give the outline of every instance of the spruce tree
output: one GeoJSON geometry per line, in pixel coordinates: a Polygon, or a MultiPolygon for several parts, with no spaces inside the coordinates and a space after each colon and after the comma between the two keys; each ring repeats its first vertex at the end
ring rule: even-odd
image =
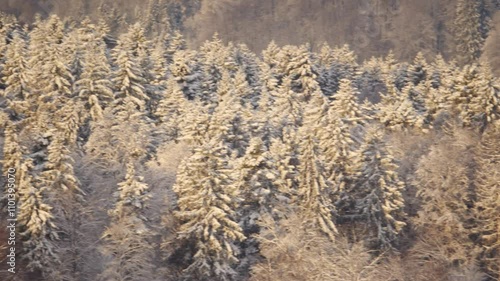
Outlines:
{"type": "Polygon", "coordinates": [[[113,85],[110,79],[110,74],[111,70],[106,56],[106,52],[104,42],[93,37],[98,42],[88,45],[89,49],[85,51],[83,63],[83,71],[81,75],[80,80],[76,82],[76,93],[84,105],[86,114],[85,119],[89,117],[93,122],[103,118],[103,110],[112,100],[114,95],[113,90],[113,85]]]}
{"type": "Polygon", "coordinates": [[[185,116],[187,113],[188,102],[185,97],[180,87],[172,77],[167,82],[164,98],[160,102],[155,114],[161,123],[160,124],[161,129],[166,135],[169,140],[178,140],[182,135],[186,123],[185,116]]]}
{"type": "Polygon", "coordinates": [[[143,215],[143,211],[149,198],[148,191],[148,186],[144,182],[143,177],[137,176],[133,161],[129,158],[125,179],[118,184],[118,199],[113,209],[109,211],[112,220],[109,227],[107,227],[102,236],[105,243],[100,249],[106,260],[106,268],[99,276],[99,280],[107,281],[110,280],[151,280],[153,277],[153,272],[154,268],[152,264],[154,252],[153,246],[151,243],[152,232],[145,223],[146,219],[143,215]]]}
{"type": "Polygon", "coordinates": [[[47,204],[45,197],[48,187],[40,185],[37,180],[31,176],[31,172],[33,165],[29,159],[25,159],[22,163],[18,172],[19,178],[19,209],[18,218],[21,239],[23,242],[23,249],[22,258],[27,261],[27,268],[31,270],[40,270],[46,274],[52,270],[56,270],[60,260],[55,246],[54,241],[59,239],[59,237],[52,213],[52,207],[47,204]]]}
{"type": "Polygon", "coordinates": [[[5,58],[6,60],[1,73],[3,77],[1,82],[5,85],[5,89],[1,93],[7,100],[7,106],[10,111],[11,116],[15,119],[19,119],[30,116],[32,114],[34,102],[34,97],[30,88],[29,87],[31,82],[27,58],[27,49],[26,42],[19,33],[15,33],[12,41],[7,47],[5,54],[5,58]]]}
{"type": "Polygon", "coordinates": [[[179,169],[176,182],[173,189],[179,197],[178,204],[179,210],[174,214],[182,223],[178,233],[179,239],[188,241],[194,245],[194,252],[192,258],[192,263],[183,271],[193,280],[234,280],[235,275],[234,266],[238,261],[236,257],[239,251],[235,244],[245,239],[240,226],[236,222],[235,211],[238,200],[238,191],[230,174],[231,169],[228,162],[226,148],[220,144],[212,141],[194,150],[193,155],[185,160],[179,169]]]}
{"type": "Polygon", "coordinates": [[[303,209],[303,213],[306,219],[310,220],[333,241],[337,230],[332,220],[333,206],[330,201],[331,186],[331,182],[328,181],[324,163],[322,159],[316,139],[310,132],[304,132],[303,138],[301,142],[298,171],[298,196],[299,204],[303,209]]]}
{"type": "Polygon", "coordinates": [[[330,104],[331,109],[337,114],[339,118],[343,119],[344,121],[352,124],[357,123],[364,123],[364,118],[358,100],[359,93],[357,91],[350,81],[346,79],[341,79],[338,92],[333,96],[333,100],[330,104]]]}
{"type": "Polygon", "coordinates": [[[402,194],[405,188],[405,184],[401,181],[397,172],[397,166],[389,148],[384,139],[379,129],[373,128],[367,132],[366,138],[359,152],[359,156],[356,163],[356,178],[355,189],[351,191],[355,201],[355,211],[359,214],[364,215],[373,228],[373,232],[374,238],[378,247],[391,247],[396,241],[397,236],[407,223],[403,222],[405,201],[402,194]]]}
{"type": "Polygon", "coordinates": [[[457,46],[457,50],[460,56],[462,63],[466,64],[474,62],[480,57],[484,41],[480,29],[481,27],[479,11],[478,7],[479,1],[458,0],[454,22],[455,32],[455,38],[457,46]]]}
{"type": "Polygon", "coordinates": [[[483,261],[487,272],[494,278],[500,277],[500,222],[497,215],[500,211],[500,204],[498,200],[500,196],[500,147],[497,140],[500,136],[500,129],[498,125],[496,127],[492,126],[483,134],[482,140],[476,152],[476,162],[478,165],[475,181],[477,201],[474,210],[474,218],[476,222],[475,233],[479,234],[482,250],[484,256],[483,261]]]}

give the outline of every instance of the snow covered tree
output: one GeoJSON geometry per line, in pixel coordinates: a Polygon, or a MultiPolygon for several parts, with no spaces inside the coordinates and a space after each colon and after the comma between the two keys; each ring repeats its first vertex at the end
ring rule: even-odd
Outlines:
{"type": "Polygon", "coordinates": [[[469,166],[473,156],[471,148],[476,142],[475,138],[470,131],[467,131],[457,124],[443,128],[447,134],[431,147],[427,155],[420,159],[414,177],[414,183],[417,189],[417,195],[421,201],[421,207],[417,216],[412,219],[420,237],[417,249],[423,253],[429,253],[430,258],[436,254],[430,262],[438,260],[449,266],[456,264],[463,265],[470,265],[475,263],[478,252],[475,244],[470,239],[472,232],[470,231],[472,219],[473,193],[470,180],[468,176],[471,172],[469,166]]]}
{"type": "Polygon", "coordinates": [[[417,85],[426,80],[428,75],[428,65],[425,59],[425,58],[421,52],[419,52],[416,56],[413,62],[410,66],[408,70],[408,76],[409,82],[413,83],[413,85],[417,85]]]}
{"type": "Polygon", "coordinates": [[[242,81],[238,84],[243,85],[243,80],[246,82],[248,88],[247,90],[249,93],[245,95],[246,102],[250,104],[255,108],[258,104],[259,96],[261,91],[262,85],[261,72],[259,64],[259,60],[256,55],[251,52],[246,45],[241,44],[235,47],[234,52],[235,60],[239,67],[240,71],[238,71],[236,75],[241,75],[243,79],[237,78],[237,80],[242,81]]]}
{"type": "Polygon", "coordinates": [[[448,96],[448,102],[453,112],[459,115],[464,125],[469,126],[477,123],[483,129],[487,124],[492,122],[498,118],[499,106],[499,92],[500,87],[497,79],[492,76],[491,72],[488,68],[483,66],[472,65],[464,67],[461,74],[457,77],[450,96],[448,96]]]}
{"type": "Polygon", "coordinates": [[[377,112],[376,114],[379,121],[381,123],[386,127],[392,130],[407,130],[410,128],[415,127],[422,128],[423,124],[423,119],[416,112],[412,102],[409,97],[410,95],[411,87],[409,86],[405,87],[401,93],[395,86],[390,86],[388,94],[382,94],[382,100],[377,106],[377,112]]]}
{"type": "Polygon", "coordinates": [[[161,100],[155,113],[161,123],[160,124],[160,130],[166,134],[168,139],[177,140],[183,135],[182,130],[184,129],[186,121],[185,116],[187,113],[188,102],[185,97],[178,83],[171,77],[167,82],[164,98],[161,100]]]}
{"type": "Polygon", "coordinates": [[[335,211],[330,200],[331,184],[328,180],[324,162],[323,162],[316,138],[310,132],[304,131],[302,137],[303,138],[300,144],[300,150],[298,172],[298,203],[301,207],[305,218],[312,221],[314,225],[326,234],[330,239],[334,240],[337,229],[332,219],[332,213],[335,211]]]}
{"type": "Polygon", "coordinates": [[[236,222],[235,211],[238,201],[238,191],[233,181],[227,157],[227,149],[219,143],[212,141],[194,150],[193,155],[185,160],[178,170],[176,183],[172,189],[178,194],[178,210],[175,215],[182,223],[178,232],[178,238],[193,244],[194,251],[191,264],[184,271],[189,280],[234,280],[236,273],[232,267],[239,261],[236,257],[239,251],[235,243],[245,239],[240,226],[236,222]]]}
{"type": "MultiPolygon", "coordinates": [[[[16,124],[6,120],[7,125],[6,125],[4,130],[3,153],[3,159],[0,161],[2,165],[2,176],[6,177],[10,173],[8,172],[10,169],[14,169],[19,172],[22,159],[22,148],[20,144],[18,139],[19,129],[16,124]]],[[[0,199],[1,201],[5,200],[8,193],[6,192],[9,187],[5,183],[5,191],[3,195],[0,199]]]]}
{"type": "Polygon", "coordinates": [[[197,56],[197,52],[193,51],[179,51],[174,54],[172,62],[169,67],[170,72],[174,78],[181,88],[184,94],[188,99],[192,100],[196,98],[201,100],[202,96],[204,75],[203,72],[202,67],[198,60],[197,56]]]}
{"type": "Polygon", "coordinates": [[[176,52],[187,49],[185,39],[184,41],[183,35],[178,31],[176,31],[172,33],[169,33],[166,39],[165,46],[165,58],[166,62],[170,64],[173,62],[173,58],[176,52]]]}
{"type": "Polygon", "coordinates": [[[89,45],[89,49],[85,51],[83,63],[83,70],[79,81],[76,82],[75,89],[78,96],[82,101],[86,110],[83,112],[88,112],[84,118],[90,117],[93,122],[103,118],[103,109],[110,103],[114,96],[113,89],[113,85],[110,79],[110,67],[106,55],[105,45],[103,41],[99,40],[97,43],[89,45]]]}
{"type": "Polygon", "coordinates": [[[384,140],[381,131],[377,128],[373,128],[367,132],[366,139],[359,151],[359,157],[356,163],[356,182],[352,191],[351,195],[355,201],[354,208],[352,211],[365,217],[373,228],[377,247],[391,247],[394,243],[397,236],[406,224],[403,220],[405,202],[402,193],[405,188],[405,184],[399,178],[397,171],[397,166],[389,148],[384,140]]]}
{"type": "Polygon", "coordinates": [[[151,197],[147,194],[148,188],[147,184],[142,181],[144,181],[143,177],[136,175],[136,171],[131,160],[127,164],[127,169],[124,181],[120,182],[118,185],[119,197],[114,209],[110,213],[113,217],[118,218],[123,218],[123,217],[138,213],[138,211],[144,209],[146,201],[151,197]]]}
{"type": "Polygon", "coordinates": [[[493,76],[488,66],[482,66],[480,73],[479,80],[474,81],[474,87],[475,95],[471,98],[469,107],[470,111],[467,115],[471,115],[471,119],[479,124],[483,130],[488,125],[494,122],[500,118],[500,83],[497,78],[493,76]]]}
{"type": "Polygon", "coordinates": [[[490,127],[483,135],[482,140],[476,152],[476,162],[478,166],[475,177],[476,195],[477,197],[474,210],[474,218],[478,224],[473,231],[479,234],[484,257],[483,261],[487,271],[494,278],[498,278],[500,275],[500,223],[497,216],[500,211],[500,145],[497,143],[500,136],[500,128],[497,124],[497,127],[490,127]]]}
{"type": "Polygon", "coordinates": [[[153,260],[154,252],[154,248],[150,240],[151,238],[150,230],[147,229],[143,221],[133,216],[123,218],[107,227],[102,236],[104,243],[100,250],[104,257],[105,268],[96,279],[100,281],[123,280],[152,280],[155,278],[153,260]]]}
{"type": "Polygon", "coordinates": [[[303,105],[298,94],[292,90],[291,79],[285,78],[282,85],[278,89],[272,93],[274,101],[274,107],[270,117],[272,120],[273,125],[277,130],[279,135],[283,135],[282,131],[289,130],[294,130],[302,125],[303,119],[303,105]]]}
{"type": "Polygon", "coordinates": [[[145,75],[140,65],[141,63],[139,57],[133,53],[141,53],[145,51],[141,46],[134,48],[130,46],[129,38],[124,38],[124,40],[120,41],[113,55],[117,67],[112,80],[117,91],[115,94],[115,101],[113,105],[115,107],[119,105],[123,105],[125,101],[133,103],[139,111],[145,111],[146,102],[149,98],[145,91],[144,85],[146,84],[145,75]]]}
{"type": "Polygon", "coordinates": [[[480,18],[478,7],[479,1],[475,1],[459,0],[457,4],[454,25],[455,29],[454,30],[457,49],[463,63],[471,63],[475,61],[480,57],[484,40],[481,33],[480,28],[481,27],[480,18]]]}
{"type": "Polygon", "coordinates": [[[28,159],[22,162],[21,167],[18,172],[19,178],[18,188],[19,192],[19,212],[17,217],[19,224],[20,235],[23,242],[23,252],[21,256],[27,261],[27,268],[31,270],[40,270],[46,274],[57,269],[57,265],[60,263],[54,240],[60,239],[59,238],[53,216],[51,213],[52,207],[47,204],[45,196],[48,187],[40,186],[37,180],[30,175],[34,165],[28,159]]]}
{"type": "Polygon", "coordinates": [[[353,124],[358,123],[363,123],[364,119],[358,99],[359,94],[355,88],[352,84],[350,80],[345,79],[341,79],[338,92],[334,95],[330,106],[335,113],[342,119],[346,122],[353,124]]]}
{"type": "Polygon", "coordinates": [[[258,138],[252,138],[244,155],[238,159],[235,165],[236,179],[235,184],[241,195],[243,202],[240,207],[242,210],[242,217],[244,230],[252,232],[251,229],[256,227],[257,221],[260,216],[266,213],[278,216],[282,215],[278,205],[287,203],[279,200],[286,200],[287,190],[282,188],[278,183],[279,175],[274,160],[265,146],[262,140],[258,138]]]}
{"type": "Polygon", "coordinates": [[[291,83],[290,84],[293,91],[299,95],[302,101],[309,101],[312,95],[318,92],[320,87],[316,80],[317,74],[314,67],[309,49],[309,44],[298,47],[285,46],[280,54],[280,69],[286,76],[290,78],[291,83]]]}
{"type": "Polygon", "coordinates": [[[48,149],[48,153],[47,162],[44,167],[44,171],[41,172],[39,180],[50,192],[73,192],[78,193],[82,192],[79,186],[79,182],[75,175],[73,165],[74,161],[70,155],[72,147],[75,143],[68,139],[68,136],[59,131],[51,131],[51,140],[48,149]]]}
{"type": "Polygon", "coordinates": [[[336,112],[330,107],[325,117],[325,119],[319,126],[317,135],[320,147],[324,156],[325,166],[327,177],[332,183],[332,190],[336,192],[332,200],[337,201],[338,194],[345,192],[344,188],[346,184],[348,184],[353,173],[352,166],[354,155],[354,147],[356,143],[351,134],[349,126],[343,120],[338,117],[336,112]]]}
{"type": "Polygon", "coordinates": [[[149,186],[144,182],[143,177],[136,175],[135,165],[133,159],[128,159],[125,178],[122,182],[118,183],[118,199],[113,209],[108,212],[112,220],[109,227],[107,227],[102,236],[105,242],[100,249],[105,258],[106,268],[99,276],[99,280],[107,281],[110,280],[149,280],[153,278],[153,259],[154,251],[151,239],[152,234],[151,230],[145,223],[146,219],[143,214],[146,204],[150,197],[148,193],[149,186]]]}
{"type": "Polygon", "coordinates": [[[208,134],[211,120],[211,116],[208,111],[208,110],[204,105],[197,101],[188,104],[186,110],[186,114],[184,118],[186,120],[191,120],[183,127],[183,135],[181,139],[186,141],[193,146],[197,146],[201,145],[206,142],[209,138],[208,134]]]}
{"type": "Polygon", "coordinates": [[[14,118],[14,119],[18,119],[22,116],[27,117],[32,113],[33,107],[33,102],[34,98],[29,87],[31,82],[30,77],[27,58],[27,50],[26,43],[20,34],[14,34],[12,41],[7,47],[5,54],[6,61],[2,71],[3,81],[2,81],[5,86],[5,90],[0,93],[6,98],[8,103],[7,106],[14,118]]]}
{"type": "Polygon", "coordinates": [[[36,88],[39,92],[37,104],[36,119],[37,125],[41,128],[50,128],[56,120],[51,119],[50,116],[53,112],[58,111],[67,102],[72,98],[72,88],[73,78],[69,69],[63,60],[62,49],[61,45],[53,44],[51,48],[47,53],[43,65],[39,66],[41,71],[32,79],[38,81],[39,87],[36,88]]]}
{"type": "Polygon", "coordinates": [[[157,86],[155,87],[160,87],[164,86],[166,77],[168,71],[167,62],[165,58],[165,51],[160,41],[155,44],[155,46],[151,52],[151,67],[150,71],[152,76],[152,82],[151,80],[152,85],[157,86]]]}
{"type": "Polygon", "coordinates": [[[241,86],[236,78],[231,78],[228,72],[224,71],[217,90],[217,96],[218,104],[212,114],[207,134],[209,139],[221,138],[236,155],[241,156],[244,152],[246,148],[248,140],[248,126],[247,122],[250,109],[246,108],[241,105],[242,101],[241,95],[243,95],[242,90],[245,90],[245,85],[241,86]]]}

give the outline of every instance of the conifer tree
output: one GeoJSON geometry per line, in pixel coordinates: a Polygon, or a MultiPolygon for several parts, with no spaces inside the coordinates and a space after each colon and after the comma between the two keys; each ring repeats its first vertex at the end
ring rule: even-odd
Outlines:
{"type": "Polygon", "coordinates": [[[428,69],[428,65],[425,59],[425,58],[421,52],[419,52],[416,56],[414,60],[413,64],[411,64],[408,70],[408,76],[409,82],[413,83],[413,85],[417,85],[423,82],[427,79],[428,72],[427,67],[428,69]]]}
{"type": "Polygon", "coordinates": [[[352,168],[352,164],[354,156],[354,149],[355,141],[350,132],[348,124],[338,117],[331,107],[330,108],[325,117],[324,123],[318,124],[319,126],[317,137],[325,159],[325,167],[328,179],[332,182],[332,190],[338,193],[337,195],[345,191],[344,188],[349,181],[353,173],[352,168]]]}
{"type": "Polygon", "coordinates": [[[316,94],[320,87],[316,80],[317,74],[313,67],[311,56],[308,44],[295,48],[288,46],[282,50],[280,58],[280,68],[286,76],[290,78],[291,82],[291,89],[299,95],[301,100],[308,101],[315,92],[316,94]]]}
{"type": "Polygon", "coordinates": [[[455,30],[455,37],[457,46],[457,50],[463,63],[471,63],[477,60],[481,54],[483,43],[484,45],[484,40],[480,31],[481,24],[480,21],[480,17],[478,7],[479,1],[475,1],[459,0],[457,4],[454,24],[455,30]]]}
{"type": "Polygon", "coordinates": [[[144,73],[140,65],[141,64],[140,59],[133,53],[140,53],[144,52],[143,45],[135,48],[129,46],[131,39],[125,37],[123,41],[120,41],[114,54],[115,63],[117,67],[113,80],[116,89],[114,106],[122,105],[127,102],[131,102],[135,105],[137,110],[141,111],[145,111],[146,101],[150,99],[145,92],[144,86],[146,82],[144,73]]]}
{"type": "Polygon", "coordinates": [[[196,98],[201,99],[202,98],[203,84],[204,77],[201,64],[198,61],[197,52],[193,51],[177,51],[172,58],[173,62],[169,65],[169,70],[172,75],[181,88],[184,94],[188,99],[192,100],[196,98]]]}
{"type": "Polygon", "coordinates": [[[31,82],[30,80],[27,57],[26,43],[20,34],[16,33],[12,41],[7,47],[5,55],[6,60],[2,71],[3,81],[2,81],[5,86],[5,91],[0,92],[8,101],[7,107],[12,110],[11,114],[15,119],[19,119],[21,116],[28,117],[33,109],[33,96],[29,87],[31,82]]]}
{"type": "Polygon", "coordinates": [[[500,147],[497,140],[500,136],[500,129],[497,124],[497,127],[491,127],[484,133],[483,138],[476,153],[476,162],[478,163],[477,174],[475,177],[475,182],[477,199],[474,210],[477,225],[474,231],[480,235],[481,242],[486,270],[489,272],[494,279],[500,276],[500,222],[497,217],[500,210],[500,204],[498,200],[500,197],[500,147]]]}
{"type": "Polygon", "coordinates": [[[279,213],[279,210],[274,208],[279,207],[279,203],[286,203],[284,202],[279,202],[281,197],[286,196],[286,191],[277,184],[279,176],[276,166],[270,153],[265,146],[262,140],[258,138],[253,138],[249,141],[249,145],[244,155],[237,161],[236,170],[237,176],[235,184],[240,192],[243,202],[241,208],[245,214],[241,217],[244,221],[245,231],[249,228],[256,227],[257,219],[262,215],[266,213],[273,214],[279,213]]]}
{"type": "Polygon", "coordinates": [[[169,139],[178,140],[182,135],[182,131],[184,128],[186,123],[185,116],[187,113],[188,103],[181,89],[174,79],[170,78],[167,82],[164,98],[161,100],[155,113],[161,123],[161,130],[163,130],[169,139]]]}
{"type": "Polygon", "coordinates": [[[274,101],[274,108],[271,114],[273,125],[277,130],[279,135],[283,135],[282,131],[295,129],[302,125],[303,119],[303,104],[301,103],[299,95],[292,90],[291,79],[285,78],[282,85],[278,89],[272,93],[274,101]]]}
{"type": "Polygon", "coordinates": [[[226,148],[222,145],[212,141],[194,150],[194,154],[185,160],[179,169],[176,183],[173,188],[179,197],[178,210],[175,215],[182,223],[179,230],[179,239],[189,241],[195,246],[191,264],[185,269],[185,273],[193,280],[234,280],[236,273],[232,267],[239,261],[236,257],[238,253],[235,243],[245,239],[240,226],[236,223],[235,210],[238,198],[238,191],[231,177],[226,148]]]}
{"type": "Polygon", "coordinates": [[[21,167],[18,172],[19,178],[19,211],[17,219],[19,223],[20,235],[23,242],[23,251],[22,255],[23,259],[27,260],[27,268],[31,270],[40,270],[45,273],[56,270],[59,263],[59,257],[54,243],[59,237],[52,213],[52,207],[47,204],[44,194],[48,187],[40,186],[38,182],[30,175],[33,166],[29,159],[22,162],[21,167]]]}
{"type": "Polygon", "coordinates": [[[364,118],[358,101],[358,95],[357,91],[350,81],[346,79],[341,79],[338,92],[334,95],[333,100],[330,104],[331,110],[337,114],[339,118],[343,119],[344,121],[352,124],[357,123],[363,123],[364,118]]]}
{"type": "Polygon", "coordinates": [[[420,128],[423,126],[423,119],[416,112],[412,102],[409,97],[410,95],[411,87],[409,86],[405,87],[401,93],[395,86],[389,86],[388,93],[382,96],[382,101],[377,106],[378,111],[376,114],[378,119],[383,125],[392,130],[406,130],[414,126],[420,128]]]}
{"type": "Polygon", "coordinates": [[[364,215],[373,227],[375,239],[379,247],[389,247],[394,243],[397,236],[407,223],[403,222],[405,201],[402,195],[405,185],[399,178],[395,161],[380,131],[372,128],[367,134],[365,141],[359,151],[359,157],[356,163],[356,177],[355,190],[352,190],[355,201],[355,208],[357,213],[364,215]]]}
{"type": "Polygon", "coordinates": [[[165,51],[160,41],[155,44],[155,46],[151,52],[151,67],[150,71],[152,75],[152,79],[151,83],[155,86],[159,87],[163,87],[165,83],[166,78],[168,69],[167,64],[165,57],[165,51]]]}
{"type": "Polygon", "coordinates": [[[148,186],[144,182],[143,177],[137,176],[132,159],[129,159],[125,179],[118,184],[118,189],[119,197],[113,209],[109,211],[112,220],[110,225],[104,232],[102,237],[106,243],[101,247],[101,251],[107,259],[106,268],[99,276],[99,280],[149,280],[153,278],[153,271],[152,258],[154,251],[151,241],[151,231],[145,223],[146,219],[142,214],[143,209],[146,207],[146,203],[150,197],[148,194],[148,186]]]}
{"type": "Polygon", "coordinates": [[[250,104],[255,108],[257,107],[260,93],[262,86],[261,72],[259,64],[259,60],[256,55],[251,52],[246,45],[239,44],[234,50],[235,54],[234,54],[236,63],[238,64],[240,71],[237,72],[237,80],[239,80],[240,85],[246,84],[247,90],[249,93],[245,95],[250,104]],[[238,77],[239,74],[242,78],[238,77]]]}
{"type": "Polygon", "coordinates": [[[83,70],[79,81],[76,82],[75,89],[78,96],[81,100],[86,110],[83,112],[88,112],[84,118],[87,119],[87,115],[93,121],[97,121],[103,117],[103,109],[110,103],[113,98],[113,86],[110,78],[110,67],[107,60],[104,42],[94,37],[91,37],[98,42],[89,45],[87,50],[85,51],[83,63],[83,70]]]}
{"type": "Polygon", "coordinates": [[[474,87],[475,95],[471,98],[469,107],[470,111],[467,115],[471,115],[471,119],[480,124],[481,128],[483,129],[489,124],[494,122],[500,118],[500,83],[497,78],[493,76],[489,67],[483,66],[480,71],[479,80],[475,81],[473,87],[474,87]]]}
{"type": "MultiPolygon", "coordinates": [[[[14,169],[19,172],[22,159],[22,148],[19,142],[18,138],[19,130],[15,123],[6,120],[6,125],[4,130],[3,153],[3,159],[1,160],[2,168],[2,175],[7,176],[10,169],[14,169]]],[[[4,200],[8,193],[9,192],[4,192],[4,195],[0,198],[3,202],[4,200]]],[[[5,184],[5,191],[7,191],[9,188],[7,184],[5,184]]]]}
{"type": "Polygon", "coordinates": [[[298,195],[299,205],[303,208],[304,216],[308,219],[312,220],[316,226],[333,240],[337,231],[332,219],[333,206],[330,201],[331,186],[331,182],[328,181],[324,163],[320,153],[317,141],[313,135],[309,132],[304,134],[301,144],[299,160],[300,164],[298,167],[298,195]]]}
{"type": "Polygon", "coordinates": [[[247,146],[248,126],[247,122],[249,109],[245,108],[241,105],[243,98],[240,96],[244,94],[245,85],[239,85],[237,78],[230,78],[229,73],[225,71],[223,74],[217,90],[218,105],[214,110],[211,118],[209,128],[207,133],[209,139],[218,138],[222,139],[224,143],[228,145],[236,155],[241,156],[244,152],[247,146]]]}
{"type": "Polygon", "coordinates": [[[176,52],[186,50],[187,48],[186,43],[184,39],[182,34],[178,31],[176,31],[172,33],[169,33],[166,39],[165,46],[165,58],[166,62],[170,64],[173,62],[173,58],[176,53],[176,52]]]}

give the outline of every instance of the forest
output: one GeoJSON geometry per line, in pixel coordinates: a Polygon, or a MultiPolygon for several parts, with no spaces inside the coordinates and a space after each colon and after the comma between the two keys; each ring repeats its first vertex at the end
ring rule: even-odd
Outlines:
{"type": "Polygon", "coordinates": [[[433,280],[488,281],[500,279],[500,82],[487,63],[478,61],[484,41],[475,1],[459,1],[456,11],[458,49],[453,60],[417,54],[411,62],[398,61],[393,53],[361,61],[349,46],[276,45],[272,40],[260,54],[241,43],[225,42],[216,34],[196,49],[188,47],[182,33],[170,25],[151,33],[151,22],[139,21],[118,34],[112,32],[106,21],[62,19],[54,14],[25,25],[6,13],[0,15],[0,145],[1,151],[0,280],[10,281],[130,281],[421,281],[433,280]]]}

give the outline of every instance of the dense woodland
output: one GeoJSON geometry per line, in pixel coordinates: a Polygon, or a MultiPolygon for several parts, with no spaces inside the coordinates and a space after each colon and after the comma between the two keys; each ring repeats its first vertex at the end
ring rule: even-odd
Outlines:
{"type": "MultiPolygon", "coordinates": [[[[16,168],[18,222],[16,274],[7,273],[3,253],[0,280],[204,281],[455,280],[498,280],[500,273],[500,81],[492,75],[488,66],[477,62],[483,40],[478,29],[479,18],[463,0],[457,8],[458,39],[463,40],[456,61],[445,61],[442,57],[428,58],[419,53],[412,62],[397,62],[392,54],[360,63],[348,46],[330,47],[326,44],[313,53],[311,45],[279,46],[272,42],[261,54],[252,53],[245,45],[222,42],[216,35],[196,50],[188,49],[181,33],[171,29],[150,37],[141,21],[122,34],[113,36],[104,22],[62,20],[54,15],[25,27],[9,16],[0,18],[0,120],[2,156],[2,194],[6,194],[5,176],[10,168],[16,168]]],[[[7,253],[6,213],[2,211],[0,248],[7,253]]]]}

